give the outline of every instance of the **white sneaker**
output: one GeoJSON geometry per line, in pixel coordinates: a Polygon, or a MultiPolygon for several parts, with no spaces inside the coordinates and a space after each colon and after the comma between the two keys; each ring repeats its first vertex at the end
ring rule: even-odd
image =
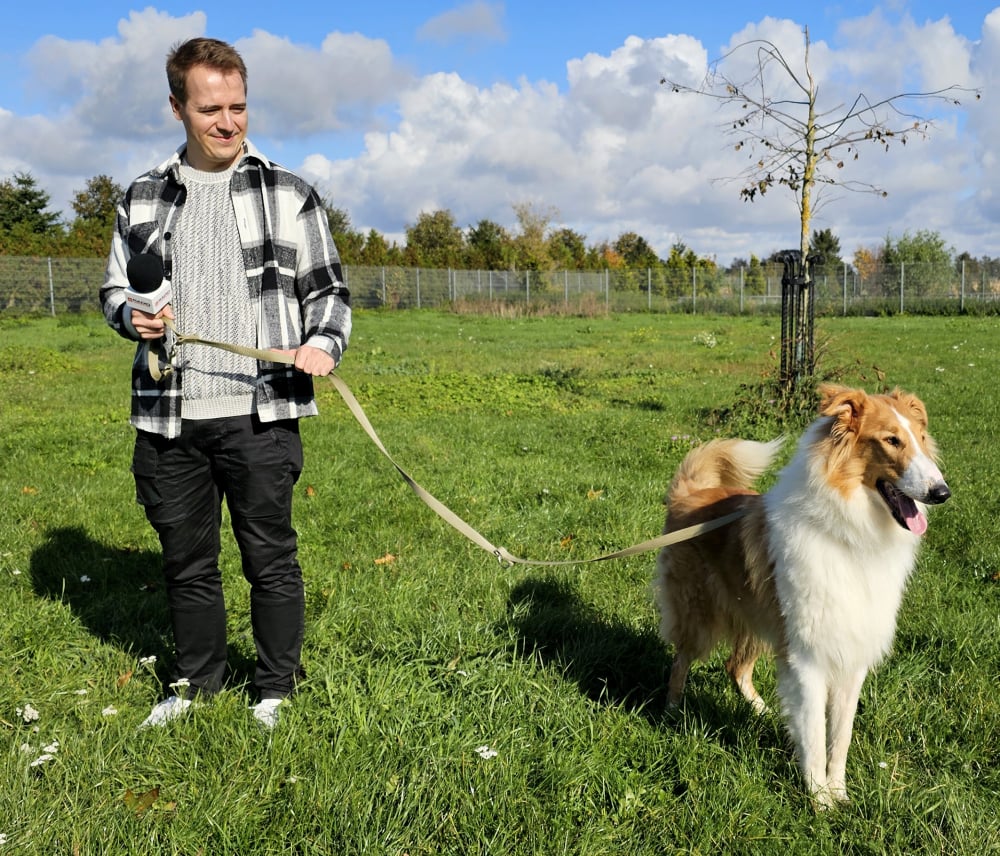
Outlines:
{"type": "Polygon", "coordinates": [[[252,707],[253,716],[263,727],[269,730],[273,729],[277,725],[279,718],[278,706],[285,700],[281,699],[264,699],[252,707]]]}
{"type": "Polygon", "coordinates": [[[152,726],[161,727],[170,721],[182,716],[192,704],[190,700],[175,696],[170,696],[153,707],[149,716],[141,723],[140,728],[144,728],[152,726]]]}

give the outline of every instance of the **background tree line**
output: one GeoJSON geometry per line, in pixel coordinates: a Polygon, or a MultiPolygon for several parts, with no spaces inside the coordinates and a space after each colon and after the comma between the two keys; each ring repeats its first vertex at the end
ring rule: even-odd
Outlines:
{"type": "MultiPolygon", "coordinates": [[[[357,266],[540,272],[613,270],[619,273],[619,287],[668,295],[683,294],[695,276],[703,288],[715,278],[729,277],[742,271],[744,291],[751,294],[765,293],[768,268],[780,263],[780,249],[758,257],[736,258],[726,267],[698,254],[681,242],[674,243],[666,257],[661,259],[644,237],[634,232],[624,232],[611,242],[588,243],[586,235],[557,225],[558,211],[525,203],[512,206],[517,226],[512,229],[486,218],[463,229],[448,209],[422,213],[406,229],[402,247],[373,228],[364,233],[353,228],[348,211],[326,198],[324,202],[331,230],[345,265],[357,266]]],[[[30,173],[18,172],[0,182],[0,255],[11,256],[85,258],[107,256],[117,205],[125,190],[105,174],[92,178],[72,198],[73,217],[69,221],[50,209],[50,197],[30,173]]],[[[851,273],[867,280],[886,268],[910,267],[909,277],[934,276],[945,270],[960,270],[973,282],[997,276],[1000,259],[955,252],[936,231],[923,231],[894,238],[888,234],[881,245],[859,248],[853,253],[851,273]]],[[[842,276],[844,269],[840,241],[830,228],[811,232],[810,252],[818,259],[812,269],[814,279],[842,276]]]]}

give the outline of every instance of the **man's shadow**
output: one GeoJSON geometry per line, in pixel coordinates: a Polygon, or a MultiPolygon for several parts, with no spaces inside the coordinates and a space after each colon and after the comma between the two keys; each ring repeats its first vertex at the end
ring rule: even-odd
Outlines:
{"type": "Polygon", "coordinates": [[[668,707],[666,689],[671,659],[655,625],[640,631],[620,620],[608,620],[594,606],[584,602],[570,583],[552,578],[528,578],[516,586],[509,595],[507,614],[502,630],[516,630],[516,656],[554,666],[567,678],[575,682],[586,697],[599,704],[618,706],[643,716],[653,727],[673,727],[693,718],[724,744],[736,744],[747,727],[759,729],[765,744],[781,739],[772,726],[764,725],[728,683],[724,670],[703,666],[698,677],[692,675],[679,711],[668,707]]]}
{"type": "MultiPolygon", "coordinates": [[[[125,651],[136,658],[156,656],[156,674],[165,684],[169,679],[169,668],[173,661],[173,640],[161,569],[160,552],[107,545],[94,540],[81,527],[65,527],[48,531],[44,542],[32,552],[30,563],[30,575],[33,588],[38,596],[63,602],[96,639],[125,651]]],[[[238,685],[250,681],[254,662],[230,648],[231,683],[238,685]]]]}

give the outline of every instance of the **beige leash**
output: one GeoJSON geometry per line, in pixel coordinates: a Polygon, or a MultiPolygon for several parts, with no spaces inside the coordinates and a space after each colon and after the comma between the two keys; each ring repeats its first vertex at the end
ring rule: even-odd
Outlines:
{"type": "MultiPolygon", "coordinates": [[[[658,549],[668,545],[688,540],[733,522],[743,516],[743,511],[737,511],[703,523],[683,528],[611,553],[587,559],[549,561],[524,559],[512,554],[503,547],[495,545],[416,482],[389,454],[360,405],[344,381],[332,372],[328,378],[360,425],[372,441],[421,501],[453,528],[475,544],[493,555],[502,563],[542,566],[553,566],[592,563],[625,557],[658,549]]],[[[201,344],[261,360],[291,365],[295,356],[277,351],[252,348],[204,339],[198,336],[180,333],[169,319],[164,318],[164,323],[176,336],[176,344],[201,344]]],[[[158,381],[171,370],[168,358],[166,369],[161,370],[159,364],[163,351],[149,347],[149,369],[154,379],[158,381]]]]}

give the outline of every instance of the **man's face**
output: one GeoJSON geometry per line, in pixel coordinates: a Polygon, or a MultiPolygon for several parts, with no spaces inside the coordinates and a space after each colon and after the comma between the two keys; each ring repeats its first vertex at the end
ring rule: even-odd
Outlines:
{"type": "Polygon", "coordinates": [[[169,99],[174,116],[184,124],[187,142],[186,156],[190,166],[203,171],[222,171],[232,165],[241,155],[247,129],[247,112],[245,87],[239,72],[225,73],[207,66],[197,65],[187,73],[187,100],[183,105],[171,94],[169,99]]]}

